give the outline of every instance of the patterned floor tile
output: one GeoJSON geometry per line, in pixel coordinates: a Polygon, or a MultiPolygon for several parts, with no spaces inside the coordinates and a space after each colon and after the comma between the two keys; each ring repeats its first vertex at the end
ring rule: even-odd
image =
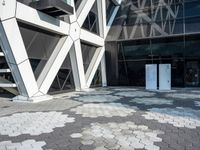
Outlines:
{"type": "Polygon", "coordinates": [[[106,102],[111,102],[119,100],[121,97],[117,96],[107,95],[103,95],[99,94],[101,95],[87,95],[75,98],[77,100],[83,102],[91,103],[92,102],[101,102],[99,103],[106,102]]]}
{"type": "Polygon", "coordinates": [[[57,127],[64,127],[65,125],[65,123],[70,123],[75,121],[75,118],[70,117],[69,118],[67,114],[62,114],[62,112],[40,112],[32,113],[26,112],[28,113],[17,113],[10,116],[0,118],[0,134],[2,135],[17,136],[24,134],[37,135],[39,135],[43,133],[48,133],[53,132],[53,129],[57,127]]]}
{"type": "Polygon", "coordinates": [[[6,141],[0,142],[0,149],[3,150],[42,150],[44,149],[42,147],[47,144],[43,141],[36,142],[35,140],[27,140],[25,141],[24,141],[20,143],[14,143],[10,141],[6,141]]]}
{"type": "Polygon", "coordinates": [[[159,109],[161,108],[156,108],[148,109],[150,110],[143,115],[146,119],[151,120],[156,120],[160,123],[166,123],[171,124],[176,127],[182,127],[195,129],[195,128],[200,126],[200,110],[194,110],[190,108],[186,108],[179,107],[175,108],[165,108],[159,109]]]}
{"type": "Polygon", "coordinates": [[[200,94],[198,94],[192,93],[194,94],[190,93],[169,93],[171,94],[167,94],[166,97],[176,98],[181,99],[199,99],[200,98],[200,94]]]}
{"type": "Polygon", "coordinates": [[[116,116],[125,117],[129,115],[131,115],[136,112],[137,108],[138,107],[132,107],[125,105],[123,105],[119,103],[109,103],[103,104],[105,103],[102,103],[98,104],[85,104],[72,109],[71,110],[71,111],[77,113],[75,114],[80,114],[84,117],[96,118],[99,117],[111,117],[116,116]]]}
{"type": "Polygon", "coordinates": [[[0,100],[0,150],[8,149],[23,150],[80,150],[92,150],[96,149],[103,150],[128,150],[141,149],[154,150],[158,149],[163,150],[173,149],[177,150],[179,149],[183,150],[200,149],[200,103],[198,100],[199,94],[193,90],[187,89],[177,89],[170,91],[147,91],[141,88],[123,87],[110,87],[106,88],[97,88],[80,92],[71,92],[63,94],[55,95],[53,100],[34,104],[26,103],[19,103],[7,101],[3,99],[0,100]]]}
{"type": "Polygon", "coordinates": [[[139,103],[137,104],[152,105],[173,105],[173,100],[171,100],[160,98],[137,98],[130,100],[130,102],[139,103]]]}
{"type": "Polygon", "coordinates": [[[129,92],[119,92],[114,95],[120,96],[129,97],[148,97],[153,96],[156,94],[152,92],[137,91],[131,91],[133,92],[127,91],[129,92]]]}
{"type": "Polygon", "coordinates": [[[195,101],[194,104],[195,102],[195,106],[200,107],[200,101],[195,101]]]}
{"type": "Polygon", "coordinates": [[[98,149],[102,148],[107,149],[116,149],[121,148],[119,149],[133,150],[138,148],[139,149],[146,148],[144,149],[150,150],[155,149],[153,150],[158,150],[159,148],[158,146],[154,145],[154,142],[160,142],[163,140],[157,136],[159,134],[163,134],[163,132],[158,130],[152,130],[147,127],[148,126],[141,125],[137,125],[133,122],[116,123],[112,122],[113,123],[102,124],[96,123],[92,123],[91,126],[92,127],[84,128],[82,133],[79,133],[83,135],[81,138],[83,140],[81,141],[83,145],[93,145],[98,149]]]}

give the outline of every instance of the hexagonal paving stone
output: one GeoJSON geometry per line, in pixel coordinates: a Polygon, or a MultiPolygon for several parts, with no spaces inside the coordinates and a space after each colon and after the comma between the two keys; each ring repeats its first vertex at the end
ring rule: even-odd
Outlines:
{"type": "Polygon", "coordinates": [[[44,112],[28,113],[30,112],[24,113],[17,113],[10,116],[0,118],[0,134],[5,135],[14,136],[18,136],[22,134],[39,135],[43,133],[48,133],[53,132],[53,129],[57,127],[64,127],[65,125],[65,123],[69,123],[74,122],[75,118],[70,117],[69,118],[67,114],[62,114],[62,112],[58,112],[52,111],[54,112],[44,112]]]}
{"type": "Polygon", "coordinates": [[[200,90],[190,90],[190,92],[195,93],[200,93],[200,90]]]}
{"type": "Polygon", "coordinates": [[[96,118],[101,116],[106,117],[120,116],[123,117],[131,115],[136,112],[137,108],[138,107],[132,107],[125,105],[123,105],[119,103],[111,103],[103,104],[105,103],[102,103],[98,104],[85,104],[81,106],[79,106],[70,110],[71,111],[77,113],[75,114],[80,114],[84,117],[96,118]]]}
{"type": "Polygon", "coordinates": [[[82,137],[82,134],[78,133],[74,133],[70,135],[72,138],[78,138],[82,137]]]}
{"type": "Polygon", "coordinates": [[[137,91],[139,89],[131,88],[115,88],[112,90],[117,91],[137,91]]]}
{"type": "Polygon", "coordinates": [[[161,90],[157,89],[159,90],[148,90],[151,91],[158,93],[174,93],[178,91],[176,90],[171,90],[173,89],[169,90],[161,90]]]}
{"type": "Polygon", "coordinates": [[[176,98],[181,99],[199,99],[200,98],[200,94],[190,93],[169,93],[171,94],[166,94],[166,97],[176,98]]]}
{"type": "Polygon", "coordinates": [[[61,98],[65,98],[66,99],[67,98],[78,97],[82,94],[84,93],[82,92],[67,92],[69,93],[65,93],[54,95],[54,98],[58,99],[61,98]]]}
{"type": "Polygon", "coordinates": [[[147,112],[143,115],[146,119],[151,120],[156,120],[160,123],[166,123],[171,124],[176,127],[181,127],[192,128],[192,129],[197,127],[200,126],[200,110],[196,110],[189,108],[175,107],[177,108],[165,108],[159,109],[161,108],[155,108],[149,109],[149,112],[147,112]]]}
{"type": "Polygon", "coordinates": [[[84,96],[83,96],[76,98],[75,99],[82,102],[90,102],[88,103],[95,102],[112,102],[120,99],[122,97],[117,96],[107,95],[86,95],[84,96]]]}
{"type": "Polygon", "coordinates": [[[153,96],[156,94],[152,92],[137,91],[130,91],[132,92],[128,91],[126,92],[119,92],[114,95],[120,96],[129,97],[148,97],[153,96]]]}
{"type": "Polygon", "coordinates": [[[83,128],[83,132],[80,134],[84,135],[81,137],[83,146],[84,145],[88,145],[89,144],[94,145],[98,150],[98,148],[111,149],[119,149],[133,150],[139,148],[144,148],[148,150],[152,150],[152,149],[156,150],[160,148],[153,143],[155,142],[160,142],[163,140],[160,138],[156,136],[159,134],[163,134],[163,132],[158,130],[152,130],[147,128],[149,127],[142,125],[137,125],[133,122],[118,123],[112,122],[110,123],[105,124],[93,123],[92,122],[91,127],[83,128]],[[117,129],[122,129],[120,130],[117,129]]]}
{"type": "Polygon", "coordinates": [[[195,106],[200,107],[200,101],[195,101],[194,104],[195,102],[195,106]]]}
{"type": "Polygon", "coordinates": [[[134,102],[139,104],[150,105],[172,105],[173,104],[173,100],[171,100],[160,98],[134,98],[136,99],[133,99],[129,102],[134,102]]]}
{"type": "Polygon", "coordinates": [[[81,94],[88,95],[106,95],[111,94],[114,92],[108,89],[106,89],[102,88],[104,89],[98,88],[96,89],[91,89],[87,91],[85,91],[81,94]]]}
{"type": "Polygon", "coordinates": [[[13,143],[10,141],[6,141],[0,142],[0,149],[3,150],[43,150],[42,147],[47,144],[43,141],[36,142],[35,140],[27,140],[25,141],[24,141],[20,143],[13,143]]]}

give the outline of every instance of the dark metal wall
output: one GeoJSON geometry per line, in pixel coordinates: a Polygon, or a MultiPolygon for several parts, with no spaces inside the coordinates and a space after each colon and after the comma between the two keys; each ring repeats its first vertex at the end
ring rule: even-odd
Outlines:
{"type": "Polygon", "coordinates": [[[118,53],[116,51],[118,50],[117,45],[117,43],[115,42],[106,42],[106,69],[108,85],[118,85],[118,53]]]}

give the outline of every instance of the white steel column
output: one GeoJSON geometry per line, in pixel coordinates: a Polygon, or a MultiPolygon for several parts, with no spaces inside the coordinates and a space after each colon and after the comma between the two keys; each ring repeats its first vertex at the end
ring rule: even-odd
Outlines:
{"type": "MultiPolygon", "coordinates": [[[[77,20],[77,13],[75,10],[75,5],[73,1],[72,4],[74,7],[74,14],[69,17],[70,23],[71,23],[70,30],[70,36],[73,41],[74,45],[74,46],[70,51],[70,58],[72,69],[73,76],[75,85],[75,89],[78,90],[83,90],[83,89],[87,88],[86,84],[84,68],[83,63],[82,53],[81,46],[80,36],[81,34],[81,27],[83,23],[83,22],[78,23],[77,20]]],[[[78,15],[82,15],[83,19],[82,17],[83,21],[84,21],[87,16],[87,13],[86,16],[82,14],[82,10],[81,11],[79,6],[80,14],[78,15]]],[[[89,6],[86,5],[85,5],[81,8],[84,9],[89,6]]],[[[87,4],[88,2],[88,1],[86,2],[85,0],[81,2],[87,4]]],[[[87,9],[91,10],[88,8],[87,8],[87,9]]]]}
{"type": "Polygon", "coordinates": [[[79,90],[83,89],[88,88],[86,85],[85,73],[84,71],[83,60],[82,56],[81,45],[80,40],[78,40],[74,42],[74,50],[73,48],[70,52],[70,55],[72,67],[73,74],[75,82],[76,89],[79,90]]]}
{"type": "Polygon", "coordinates": [[[106,1],[104,0],[99,1],[97,0],[97,6],[98,16],[99,28],[99,32],[101,37],[105,38],[106,32],[105,34],[106,24],[106,1]]]}
{"type": "Polygon", "coordinates": [[[101,70],[102,81],[102,85],[103,87],[107,86],[107,82],[106,71],[106,65],[105,52],[101,60],[101,66],[100,64],[101,70]]]}
{"type": "Polygon", "coordinates": [[[6,54],[5,56],[10,67],[12,73],[14,77],[18,88],[21,95],[25,97],[31,97],[35,95],[38,91],[38,89],[36,81],[31,67],[28,58],[24,44],[20,33],[16,19],[13,18],[2,22],[1,31],[1,37],[3,48],[4,53],[6,54]]]}

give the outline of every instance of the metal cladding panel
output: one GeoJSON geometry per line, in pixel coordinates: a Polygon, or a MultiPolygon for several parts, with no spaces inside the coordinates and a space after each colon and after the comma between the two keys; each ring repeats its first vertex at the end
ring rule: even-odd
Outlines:
{"type": "Polygon", "coordinates": [[[0,0],[0,19],[1,21],[9,19],[15,17],[16,5],[16,0],[0,0]]]}
{"type": "Polygon", "coordinates": [[[61,35],[67,35],[69,31],[69,24],[56,18],[50,16],[46,14],[36,10],[23,4],[19,3],[17,3],[17,6],[16,17],[18,20],[19,21],[25,24],[31,25],[31,26],[43,29],[44,30],[55,33],[61,35]],[[25,12],[27,13],[24,13],[25,12]]]}

